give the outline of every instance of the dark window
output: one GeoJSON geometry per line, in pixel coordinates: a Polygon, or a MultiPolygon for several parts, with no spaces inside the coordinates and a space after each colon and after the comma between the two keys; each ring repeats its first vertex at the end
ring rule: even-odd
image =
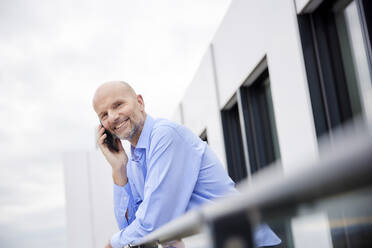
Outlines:
{"type": "MultiPolygon", "coordinates": [[[[242,86],[237,95],[237,102],[240,104],[235,104],[231,107],[222,111],[222,118],[229,175],[236,183],[247,177],[247,170],[252,174],[265,167],[280,158],[280,154],[277,136],[270,86],[268,68],[261,73],[257,72],[260,76],[253,81],[249,86],[242,86]],[[245,163],[244,148],[248,154],[249,168],[245,163]],[[243,131],[241,129],[241,125],[245,125],[243,131]],[[242,137],[242,133],[245,133],[245,137],[242,137]]],[[[292,243],[292,236],[289,222],[279,223],[269,225],[272,229],[281,239],[282,243],[276,247],[294,247],[292,243]]]]}
{"type": "Polygon", "coordinates": [[[247,177],[247,171],[245,162],[244,157],[244,152],[240,125],[238,107],[235,103],[230,109],[222,110],[221,114],[222,116],[222,120],[224,135],[227,162],[229,175],[236,183],[247,177]]]}
{"type": "MultiPolygon", "coordinates": [[[[268,166],[280,158],[280,151],[277,136],[277,134],[270,85],[270,81],[268,69],[265,69],[250,85],[240,87],[240,93],[241,103],[244,120],[245,131],[247,144],[250,174],[253,174],[263,168],[268,166]]],[[[271,224],[270,226],[275,233],[279,236],[282,241],[281,245],[275,246],[279,248],[284,247],[293,247],[292,240],[292,236],[290,230],[290,222],[282,223],[271,224]]]]}
{"type": "Polygon", "coordinates": [[[274,114],[270,88],[270,83],[268,70],[267,69],[250,85],[241,87],[241,97],[244,120],[247,144],[249,158],[250,170],[252,174],[275,161],[280,157],[274,114]]]}
{"type": "Polygon", "coordinates": [[[200,137],[200,139],[208,143],[208,140],[207,131],[205,128],[202,133],[201,133],[199,137],[200,137]]]}
{"type": "Polygon", "coordinates": [[[313,13],[304,15],[299,15],[298,19],[304,56],[316,130],[318,137],[329,132],[334,128],[342,124],[358,115],[362,113],[362,106],[360,96],[360,87],[364,84],[371,84],[371,77],[370,44],[368,26],[365,8],[370,2],[362,0],[341,0],[335,1],[329,0],[322,3],[313,13]]]}

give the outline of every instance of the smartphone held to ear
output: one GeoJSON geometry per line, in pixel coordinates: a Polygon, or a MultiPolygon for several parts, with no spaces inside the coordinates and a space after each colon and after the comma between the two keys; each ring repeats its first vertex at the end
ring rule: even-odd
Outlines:
{"type": "MultiPolygon", "coordinates": [[[[106,129],[105,128],[104,134],[106,134],[106,138],[105,138],[104,142],[107,146],[111,152],[119,152],[119,147],[117,141],[118,138],[111,133],[111,132],[106,129]]],[[[105,127],[102,125],[101,123],[102,127],[105,127]]]]}

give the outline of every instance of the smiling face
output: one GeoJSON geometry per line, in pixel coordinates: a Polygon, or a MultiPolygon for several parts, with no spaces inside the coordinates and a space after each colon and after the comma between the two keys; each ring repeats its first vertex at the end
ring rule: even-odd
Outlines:
{"type": "Polygon", "coordinates": [[[127,139],[134,147],[137,143],[142,130],[145,118],[144,103],[141,95],[137,95],[130,86],[123,82],[109,82],[100,86],[96,91],[93,101],[93,106],[104,128],[114,134],[121,139],[127,139]]]}

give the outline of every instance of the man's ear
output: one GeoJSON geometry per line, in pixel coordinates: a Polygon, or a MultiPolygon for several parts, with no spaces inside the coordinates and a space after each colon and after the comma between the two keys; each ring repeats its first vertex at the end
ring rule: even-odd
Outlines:
{"type": "Polygon", "coordinates": [[[141,108],[141,111],[144,111],[145,107],[145,105],[142,95],[138,94],[137,97],[137,101],[141,108]]]}

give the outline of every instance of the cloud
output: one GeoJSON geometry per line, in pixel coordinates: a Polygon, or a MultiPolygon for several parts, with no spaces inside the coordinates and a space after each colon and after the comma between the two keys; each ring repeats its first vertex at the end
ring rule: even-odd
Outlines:
{"type": "Polygon", "coordinates": [[[48,156],[15,158],[7,159],[1,158],[0,179],[0,247],[66,247],[65,224],[66,220],[64,206],[65,203],[62,168],[62,164],[58,162],[58,158],[51,154],[48,156]]]}
{"type": "Polygon", "coordinates": [[[58,248],[66,247],[66,231],[64,213],[63,208],[56,208],[41,212],[36,212],[26,215],[22,215],[22,218],[16,222],[4,224],[0,222],[0,247],[8,247],[6,248],[15,247],[60,247],[58,248]]]}
{"type": "Polygon", "coordinates": [[[62,164],[61,162],[56,162],[57,158],[53,156],[48,157],[44,155],[41,157],[35,157],[15,158],[7,160],[2,159],[0,171],[0,215],[1,223],[10,223],[25,220],[24,216],[36,213],[48,212],[48,209],[55,208],[63,208],[65,200],[64,195],[62,164]]]}
{"type": "Polygon", "coordinates": [[[66,247],[65,224],[66,220],[64,206],[65,201],[64,196],[63,178],[62,171],[62,163],[55,163],[56,157],[52,156],[16,158],[7,161],[3,159],[0,162],[1,166],[0,173],[0,247],[66,247]]]}

